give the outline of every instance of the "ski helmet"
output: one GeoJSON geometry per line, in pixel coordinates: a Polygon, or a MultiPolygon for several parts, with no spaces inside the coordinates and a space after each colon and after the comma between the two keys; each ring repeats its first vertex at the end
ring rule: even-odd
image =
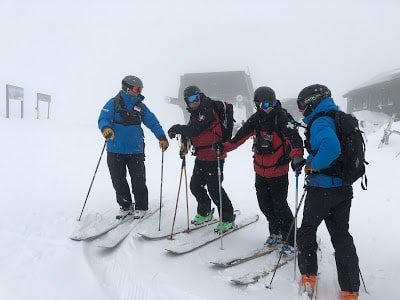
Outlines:
{"type": "Polygon", "coordinates": [[[322,100],[328,97],[331,97],[331,92],[326,86],[319,84],[314,84],[306,87],[299,93],[297,101],[299,109],[303,109],[308,106],[314,109],[322,100]]]}
{"type": "Polygon", "coordinates": [[[198,86],[193,85],[191,86],[189,86],[184,89],[184,99],[186,100],[187,97],[197,94],[200,94],[201,92],[201,91],[198,86]]]}
{"type": "Polygon", "coordinates": [[[132,88],[136,86],[142,88],[143,88],[143,84],[141,80],[137,77],[132,75],[127,75],[129,76],[124,77],[122,81],[122,90],[127,93],[128,89],[134,89],[132,88]]]}
{"type": "Polygon", "coordinates": [[[254,93],[254,100],[256,107],[259,107],[259,104],[262,102],[271,102],[276,101],[276,96],[274,90],[271,88],[266,86],[262,86],[262,87],[257,88],[254,93]]]}

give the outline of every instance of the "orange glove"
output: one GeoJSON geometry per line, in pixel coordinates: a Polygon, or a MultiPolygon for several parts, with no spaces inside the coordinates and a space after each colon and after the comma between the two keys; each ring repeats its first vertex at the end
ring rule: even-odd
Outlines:
{"type": "Polygon", "coordinates": [[[103,134],[104,138],[108,140],[109,139],[113,140],[115,135],[114,136],[114,132],[112,128],[108,127],[104,127],[102,131],[102,136],[103,134]]]}
{"type": "Polygon", "coordinates": [[[161,150],[162,148],[162,152],[164,152],[169,147],[169,143],[166,138],[167,137],[161,137],[159,141],[159,146],[161,150]]]}
{"type": "Polygon", "coordinates": [[[318,171],[314,169],[311,166],[312,161],[310,161],[306,163],[305,168],[304,170],[306,175],[313,174],[311,173],[315,173],[318,171]]]}

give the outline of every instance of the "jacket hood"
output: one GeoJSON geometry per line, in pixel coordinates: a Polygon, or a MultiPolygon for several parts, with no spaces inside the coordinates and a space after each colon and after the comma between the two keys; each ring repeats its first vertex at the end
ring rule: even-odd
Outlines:
{"type": "Polygon", "coordinates": [[[317,107],[313,110],[311,114],[306,117],[303,118],[303,122],[306,124],[307,124],[312,120],[314,116],[321,112],[326,112],[334,110],[334,111],[338,111],[338,107],[334,102],[333,98],[329,97],[328,97],[324,99],[323,99],[317,107]]]}

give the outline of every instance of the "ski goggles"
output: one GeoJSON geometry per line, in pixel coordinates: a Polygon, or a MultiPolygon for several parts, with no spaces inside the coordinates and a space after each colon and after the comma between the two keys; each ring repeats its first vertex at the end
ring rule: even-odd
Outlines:
{"type": "Polygon", "coordinates": [[[141,93],[143,89],[143,87],[138,86],[134,86],[131,90],[136,93],[141,93]]]}
{"type": "Polygon", "coordinates": [[[297,106],[299,110],[304,110],[305,108],[304,101],[302,100],[297,100],[297,106]]]}
{"type": "Polygon", "coordinates": [[[193,95],[192,95],[186,98],[186,99],[188,103],[192,103],[196,102],[200,100],[200,94],[195,94],[193,95]]]}
{"type": "Polygon", "coordinates": [[[261,101],[259,105],[260,108],[263,109],[267,109],[271,107],[275,107],[277,102],[275,101],[269,102],[265,101],[261,101]]]}

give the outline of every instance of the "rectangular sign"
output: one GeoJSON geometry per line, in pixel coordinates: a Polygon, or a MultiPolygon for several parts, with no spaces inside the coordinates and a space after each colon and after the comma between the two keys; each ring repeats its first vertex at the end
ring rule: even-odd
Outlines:
{"type": "Polygon", "coordinates": [[[7,91],[7,95],[9,99],[19,100],[23,101],[24,99],[24,89],[20,87],[15,86],[7,84],[6,87],[7,91]]]}
{"type": "Polygon", "coordinates": [[[49,102],[50,104],[51,100],[51,96],[46,94],[38,93],[37,94],[37,99],[38,101],[49,102]]]}

